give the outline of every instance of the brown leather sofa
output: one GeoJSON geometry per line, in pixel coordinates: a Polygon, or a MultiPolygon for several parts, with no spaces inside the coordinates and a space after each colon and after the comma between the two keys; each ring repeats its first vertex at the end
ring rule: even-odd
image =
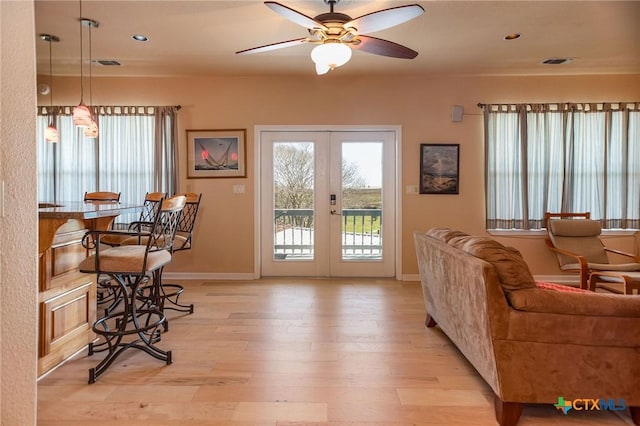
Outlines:
{"type": "Polygon", "coordinates": [[[539,288],[519,252],[487,237],[470,236],[458,231],[445,228],[434,228],[426,232],[415,232],[414,237],[427,316],[426,327],[439,327],[459,349],[494,391],[496,419],[500,425],[515,425],[519,420],[523,403],[540,403],[557,404],[559,396],[568,401],[586,398],[598,399],[609,398],[624,402],[635,424],[640,426],[640,296],[585,292],[565,292],[539,288]]]}

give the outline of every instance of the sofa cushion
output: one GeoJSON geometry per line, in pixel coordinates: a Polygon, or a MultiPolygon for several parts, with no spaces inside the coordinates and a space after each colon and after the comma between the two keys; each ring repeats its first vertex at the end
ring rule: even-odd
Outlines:
{"type": "Polygon", "coordinates": [[[453,238],[463,236],[469,236],[464,232],[444,227],[436,227],[431,229],[426,232],[428,236],[436,239],[443,242],[447,242],[453,238]]]}
{"type": "MultiPolygon", "coordinates": [[[[585,351],[592,354],[585,364],[595,369],[607,369],[611,375],[612,367],[608,364],[617,358],[627,359],[612,348],[631,348],[633,352],[630,363],[638,363],[638,347],[640,347],[640,328],[636,326],[640,318],[640,305],[634,296],[589,292],[585,293],[551,291],[538,288],[513,291],[507,294],[507,299],[512,307],[509,314],[507,340],[521,344],[528,341],[533,343],[529,348],[531,356],[544,358],[547,350],[558,351],[545,344],[555,344],[570,345],[565,347],[567,359],[572,361],[564,366],[567,368],[573,361],[577,365],[586,361],[577,354],[585,351]],[[599,347],[608,349],[611,359],[601,358],[594,350],[599,347]],[[543,351],[535,351],[536,346],[543,351]]],[[[512,352],[504,355],[514,356],[512,352]]],[[[625,374],[623,370],[616,374],[625,374]]]]}
{"type": "Polygon", "coordinates": [[[567,292],[588,293],[591,291],[575,287],[555,283],[536,281],[536,286],[539,288],[549,290],[567,292]]]}
{"type": "Polygon", "coordinates": [[[589,292],[583,293],[549,291],[536,288],[510,292],[506,297],[513,308],[520,311],[566,315],[579,315],[609,317],[640,317],[640,304],[635,296],[589,292]]]}
{"type": "Polygon", "coordinates": [[[462,250],[467,253],[491,263],[494,267],[504,291],[511,291],[526,288],[536,288],[535,280],[522,256],[518,250],[512,247],[507,247],[495,240],[487,237],[475,236],[468,236],[466,237],[458,237],[450,239],[449,244],[462,250]]]}

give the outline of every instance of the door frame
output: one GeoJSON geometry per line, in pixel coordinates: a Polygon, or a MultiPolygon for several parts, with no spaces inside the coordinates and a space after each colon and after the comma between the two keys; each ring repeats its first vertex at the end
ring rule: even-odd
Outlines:
{"type": "Polygon", "coordinates": [[[357,131],[389,131],[395,133],[395,198],[394,202],[395,214],[395,276],[396,280],[402,280],[402,189],[402,131],[401,125],[292,125],[255,125],[253,134],[254,144],[254,159],[253,163],[254,183],[254,279],[261,279],[261,201],[260,197],[261,161],[262,152],[261,147],[262,131],[279,132],[294,131],[299,132],[329,132],[334,131],[338,132],[357,131]]]}

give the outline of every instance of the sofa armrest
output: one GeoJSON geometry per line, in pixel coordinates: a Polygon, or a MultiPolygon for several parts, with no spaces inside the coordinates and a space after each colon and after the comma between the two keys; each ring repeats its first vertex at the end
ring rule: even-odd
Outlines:
{"type": "Polygon", "coordinates": [[[530,288],[509,292],[507,297],[512,308],[520,311],[555,314],[612,317],[623,317],[640,318],[640,297],[629,296],[615,294],[593,293],[583,293],[561,292],[535,288],[530,288]]]}

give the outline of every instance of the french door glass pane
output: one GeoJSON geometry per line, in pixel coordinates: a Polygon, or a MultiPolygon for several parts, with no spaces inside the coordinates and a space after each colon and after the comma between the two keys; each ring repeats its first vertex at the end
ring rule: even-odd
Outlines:
{"type": "Polygon", "coordinates": [[[341,181],[342,201],[342,260],[382,260],[382,152],[383,144],[379,142],[342,142],[342,177],[341,181]]]}
{"type": "Polygon", "coordinates": [[[314,199],[315,195],[314,186],[315,175],[314,166],[314,145],[310,142],[276,142],[273,146],[274,239],[273,260],[308,260],[314,258],[314,199]]]}

